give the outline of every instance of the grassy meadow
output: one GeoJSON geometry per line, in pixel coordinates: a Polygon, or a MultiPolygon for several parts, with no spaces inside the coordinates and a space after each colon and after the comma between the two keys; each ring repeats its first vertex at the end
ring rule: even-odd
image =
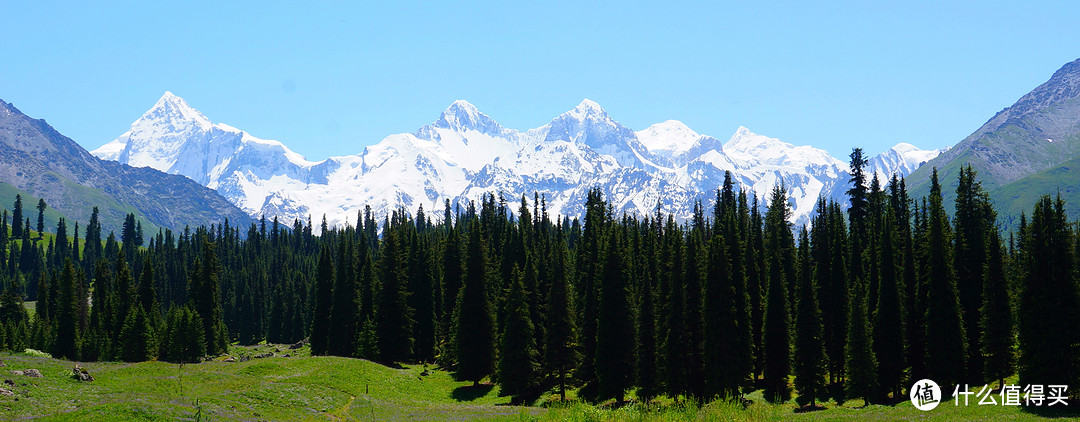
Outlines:
{"type": "Polygon", "coordinates": [[[282,345],[263,345],[252,347],[235,347],[230,351],[235,363],[219,358],[205,363],[180,366],[162,362],[81,364],[97,379],[91,383],[80,382],[69,377],[74,363],[25,353],[0,355],[6,366],[0,374],[14,383],[0,385],[14,391],[15,397],[0,395],[0,419],[91,420],[442,420],[577,421],[746,421],[769,420],[843,421],[940,420],[1045,420],[1051,418],[1076,418],[1079,414],[1038,414],[1016,407],[970,405],[957,407],[948,401],[929,413],[918,411],[907,400],[894,406],[873,405],[861,408],[862,400],[852,400],[841,406],[826,402],[826,410],[797,413],[795,402],[769,404],[756,391],[747,397],[754,402],[747,407],[734,402],[718,401],[700,407],[661,399],[648,404],[632,403],[615,409],[611,404],[592,405],[574,401],[559,403],[553,394],[540,398],[533,407],[508,406],[509,398],[498,396],[498,386],[455,381],[450,373],[418,366],[391,368],[364,360],[334,357],[310,357],[308,347],[294,350],[282,345]],[[43,379],[12,375],[10,371],[35,368],[44,375],[43,379]],[[273,352],[276,357],[244,359],[273,352]]]}

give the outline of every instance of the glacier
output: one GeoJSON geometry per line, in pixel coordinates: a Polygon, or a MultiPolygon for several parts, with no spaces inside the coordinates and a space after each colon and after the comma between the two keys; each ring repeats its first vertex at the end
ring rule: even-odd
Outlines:
{"type": "MultiPolygon", "coordinates": [[[[657,209],[684,221],[691,216],[696,200],[710,205],[729,170],[738,186],[755,192],[763,207],[773,186],[782,182],[788,191],[794,226],[808,224],[819,195],[847,202],[848,164],[815,147],[795,145],[739,128],[726,142],[696,132],[677,120],[665,121],[636,132],[618,123],[597,103],[587,99],[539,128],[521,131],[504,127],[466,101],[454,101],[434,122],[409,133],[391,135],[353,155],[336,156],[311,162],[278,141],[261,139],[224,123],[215,123],[173,93],[167,92],[124,133],[90,153],[100,158],[186,176],[216,191],[254,217],[277,217],[285,221],[326,218],[329,225],[354,224],[366,205],[378,216],[398,208],[440,210],[445,202],[462,206],[486,193],[501,196],[509,202],[538,193],[545,198],[547,212],[553,215],[580,217],[588,190],[598,186],[617,213],[655,213],[657,209]]],[[[886,179],[894,173],[905,176],[944,150],[922,150],[904,142],[869,159],[869,170],[886,179]]]]}

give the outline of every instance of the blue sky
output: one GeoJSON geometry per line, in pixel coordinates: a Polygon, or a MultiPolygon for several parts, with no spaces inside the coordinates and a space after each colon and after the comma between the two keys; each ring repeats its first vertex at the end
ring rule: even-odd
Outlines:
{"type": "Polygon", "coordinates": [[[208,2],[101,3],[7,2],[0,6],[0,97],[92,149],[117,137],[168,89],[181,96],[216,122],[224,122],[263,138],[280,140],[310,159],[355,153],[393,133],[410,132],[434,120],[454,99],[466,99],[507,127],[525,129],[541,126],[587,97],[600,103],[615,119],[637,131],[667,119],[679,119],[698,132],[726,139],[740,126],[794,143],[816,145],[841,158],[857,145],[875,154],[902,140],[927,149],[954,144],[1080,54],[1080,7],[1073,2],[788,2],[424,2],[208,2]]]}

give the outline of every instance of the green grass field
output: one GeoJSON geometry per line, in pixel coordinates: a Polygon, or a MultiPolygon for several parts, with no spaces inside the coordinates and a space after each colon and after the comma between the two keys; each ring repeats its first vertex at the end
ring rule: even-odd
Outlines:
{"type": "Polygon", "coordinates": [[[965,420],[1038,420],[1079,416],[1062,414],[1040,415],[1016,407],[980,406],[955,407],[950,401],[929,412],[920,412],[906,401],[894,406],[870,406],[860,409],[861,399],[849,402],[849,407],[826,403],[829,409],[797,414],[795,403],[767,404],[757,392],[748,396],[754,403],[747,408],[732,402],[715,402],[700,408],[683,404],[632,404],[616,409],[579,403],[541,407],[508,407],[508,397],[498,397],[498,388],[487,384],[475,389],[470,383],[455,381],[449,373],[412,366],[396,369],[357,359],[308,356],[308,349],[291,350],[284,346],[265,346],[232,349],[233,357],[274,352],[278,357],[232,362],[215,361],[181,366],[160,362],[83,364],[97,380],[87,384],[70,378],[72,362],[20,354],[0,355],[5,364],[0,378],[12,380],[16,385],[0,384],[14,391],[17,399],[0,394],[0,419],[91,420],[503,420],[539,421],[554,420],[587,421],[795,420],[818,421],[965,420]],[[33,378],[11,375],[10,370],[39,369],[45,378],[33,378]]]}

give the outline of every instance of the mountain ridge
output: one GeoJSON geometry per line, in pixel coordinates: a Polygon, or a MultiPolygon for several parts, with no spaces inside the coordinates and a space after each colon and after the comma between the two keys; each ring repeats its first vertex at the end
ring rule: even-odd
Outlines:
{"type": "Polygon", "coordinates": [[[118,231],[127,213],[133,213],[153,226],[181,230],[187,225],[219,224],[227,217],[232,224],[246,224],[252,221],[249,215],[243,213],[215,192],[190,179],[171,176],[150,168],[135,168],[95,157],[69,138],[59,133],[44,120],[28,117],[10,103],[0,100],[0,180],[16,188],[42,198],[60,213],[84,223],[88,221],[93,207],[101,207],[101,222],[104,229],[118,231]]]}
{"type": "MultiPolygon", "coordinates": [[[[281,143],[281,148],[253,158],[243,153],[260,140],[228,125],[187,121],[203,115],[196,110],[172,118],[144,119],[148,116],[166,115],[148,110],[127,132],[93,153],[137,166],[151,166],[170,173],[184,175],[212,187],[252,216],[282,214],[287,218],[326,215],[331,224],[347,223],[366,204],[383,213],[402,206],[413,211],[418,205],[439,206],[445,199],[460,205],[487,193],[531,196],[534,191],[544,194],[551,213],[579,216],[589,187],[599,186],[618,212],[653,212],[657,207],[682,219],[690,217],[694,201],[710,202],[723,180],[724,171],[732,171],[738,184],[763,196],[780,180],[792,191],[795,223],[806,223],[819,193],[835,196],[846,182],[847,165],[824,151],[754,134],[742,126],[727,142],[696,132],[674,119],[638,132],[620,124],[595,102],[588,99],[539,127],[522,131],[506,128],[465,100],[454,101],[435,120],[411,133],[392,135],[354,155],[337,156],[315,163],[300,156],[280,158],[292,152],[281,143]],[[190,154],[186,159],[207,163],[203,168],[170,164],[176,156],[160,157],[153,155],[171,149],[155,147],[155,142],[167,145],[177,142],[195,145],[229,145],[219,153],[190,154]],[[224,128],[234,129],[233,138],[228,144],[224,128]]],[[[882,161],[881,166],[910,165],[902,160],[882,161]]]]}

